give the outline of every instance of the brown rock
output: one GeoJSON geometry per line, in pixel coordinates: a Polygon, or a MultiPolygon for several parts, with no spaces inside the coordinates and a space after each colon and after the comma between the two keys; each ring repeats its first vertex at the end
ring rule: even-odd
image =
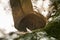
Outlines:
{"type": "Polygon", "coordinates": [[[13,16],[15,24],[15,27],[17,30],[26,32],[26,28],[29,28],[31,30],[39,29],[44,27],[46,24],[46,18],[42,15],[39,13],[33,11],[33,6],[32,8],[31,0],[10,0],[11,8],[12,8],[13,16]]]}

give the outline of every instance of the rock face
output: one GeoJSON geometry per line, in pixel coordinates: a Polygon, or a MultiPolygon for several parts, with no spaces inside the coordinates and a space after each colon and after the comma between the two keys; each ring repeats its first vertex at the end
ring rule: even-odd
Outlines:
{"type": "Polygon", "coordinates": [[[29,28],[31,30],[40,29],[38,28],[43,28],[45,26],[46,22],[46,20],[44,16],[39,13],[33,11],[33,6],[32,8],[31,0],[25,0],[27,1],[23,0],[10,0],[11,8],[12,8],[13,16],[15,24],[15,28],[19,30],[19,31],[23,31],[26,32],[26,28],[29,28]]]}
{"type": "Polygon", "coordinates": [[[30,0],[25,1],[23,0],[10,0],[11,8],[12,8],[13,16],[15,24],[16,27],[18,25],[20,20],[28,13],[32,12],[33,8],[32,10],[32,5],[30,0]],[[28,4],[29,2],[29,6],[28,4]],[[24,9],[24,7],[25,7],[25,8],[24,9]],[[25,11],[25,12],[24,13],[24,11],[25,11]]]}
{"type": "Polygon", "coordinates": [[[36,14],[38,15],[31,13],[33,14],[30,14],[26,16],[22,19],[21,20],[18,25],[18,27],[16,27],[17,29],[22,31],[26,31],[26,27],[27,28],[31,30],[40,29],[38,28],[43,28],[44,27],[46,23],[45,19],[42,18],[45,18],[41,15],[40,15],[36,14]],[[19,29],[19,27],[20,27],[20,28],[19,29]]]}

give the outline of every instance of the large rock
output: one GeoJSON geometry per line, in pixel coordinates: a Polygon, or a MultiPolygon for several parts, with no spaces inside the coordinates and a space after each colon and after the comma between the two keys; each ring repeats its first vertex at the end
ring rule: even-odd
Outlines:
{"type": "Polygon", "coordinates": [[[26,32],[26,28],[30,29],[31,30],[40,29],[38,28],[43,28],[45,26],[46,22],[46,20],[44,16],[39,13],[33,11],[33,6],[32,8],[31,0],[10,0],[10,3],[12,8],[13,16],[15,24],[15,28],[19,30],[19,31],[23,31],[26,32]]]}

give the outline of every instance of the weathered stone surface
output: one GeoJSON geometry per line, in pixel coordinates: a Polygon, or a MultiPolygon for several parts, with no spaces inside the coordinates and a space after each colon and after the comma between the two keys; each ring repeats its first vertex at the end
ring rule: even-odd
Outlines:
{"type": "Polygon", "coordinates": [[[13,14],[13,16],[15,24],[15,28],[19,30],[20,31],[26,31],[26,28],[28,28],[32,30],[39,29],[39,28],[43,28],[45,26],[46,22],[46,20],[44,16],[39,13],[33,11],[32,4],[31,5],[31,0],[10,0],[11,5],[13,14]]]}
{"type": "Polygon", "coordinates": [[[30,14],[26,16],[22,19],[18,25],[20,26],[16,27],[17,29],[23,31],[27,31],[26,28],[31,29],[29,30],[41,29],[39,28],[44,28],[44,27],[46,23],[46,22],[45,18],[41,15],[37,14],[38,15],[31,13],[33,14],[30,14]],[[20,28],[19,29],[19,27],[20,27],[20,28]]]}
{"type": "Polygon", "coordinates": [[[30,1],[27,3],[27,1],[25,1],[25,3],[24,3],[24,0],[10,0],[11,8],[12,8],[12,12],[13,12],[13,18],[14,18],[15,26],[17,26],[19,24],[19,21],[21,20],[21,18],[23,18],[23,16],[25,16],[26,13],[24,13],[25,10],[27,10],[27,12],[29,12],[32,11],[32,6],[31,6],[31,2],[30,1]],[[26,6],[25,6],[25,3],[26,3],[26,6]],[[28,3],[30,4],[29,6],[28,3]],[[24,7],[26,7],[25,9],[24,7]],[[24,6],[24,7],[23,6],[24,6]],[[23,7],[23,8],[22,7],[23,7]],[[23,8],[24,8],[24,9],[23,8]]]}

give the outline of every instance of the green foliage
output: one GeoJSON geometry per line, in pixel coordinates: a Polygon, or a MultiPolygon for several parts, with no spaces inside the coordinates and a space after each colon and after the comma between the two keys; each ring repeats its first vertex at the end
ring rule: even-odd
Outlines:
{"type": "Polygon", "coordinates": [[[13,39],[16,40],[57,40],[55,38],[48,36],[46,32],[42,31],[37,32],[36,30],[36,32],[24,34],[25,35],[19,36],[20,37],[13,39]]]}
{"type": "Polygon", "coordinates": [[[53,10],[52,11],[52,15],[53,13],[55,14],[51,16],[54,17],[54,18],[60,15],[60,0],[49,0],[52,2],[51,7],[54,6],[53,10]],[[55,11],[54,12],[54,10],[55,10],[55,11]]]}
{"type": "Polygon", "coordinates": [[[49,35],[54,37],[60,40],[60,16],[57,16],[57,17],[52,20],[52,21],[47,24],[45,30],[49,35]]]}
{"type": "Polygon", "coordinates": [[[53,20],[46,25],[45,30],[48,34],[49,35],[58,39],[59,40],[60,40],[60,0],[51,0],[53,6],[54,4],[56,11],[54,15],[52,16],[53,20]]]}

